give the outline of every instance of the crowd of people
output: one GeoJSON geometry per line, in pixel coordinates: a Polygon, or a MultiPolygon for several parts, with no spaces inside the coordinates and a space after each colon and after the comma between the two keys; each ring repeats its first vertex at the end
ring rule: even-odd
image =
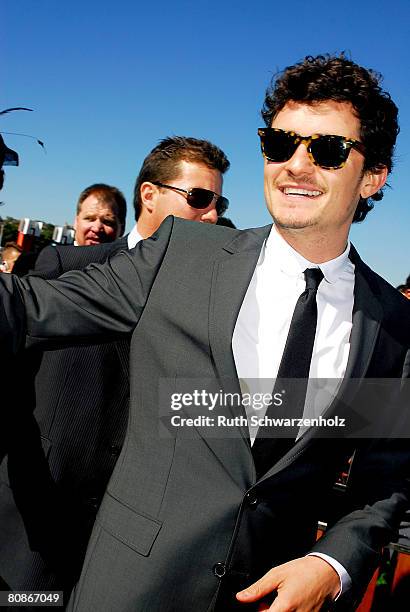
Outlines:
{"type": "MultiPolygon", "coordinates": [[[[126,200],[122,192],[116,187],[102,183],[95,183],[85,188],[78,198],[73,228],[75,237],[74,244],[78,246],[87,246],[113,242],[122,236],[125,230],[127,207],[126,200]]],[[[13,273],[21,276],[27,274],[34,266],[40,251],[39,247],[25,252],[24,248],[15,242],[8,241],[0,251],[0,271],[9,273],[13,271],[14,265],[23,253],[23,256],[13,273]]],[[[203,222],[210,222],[234,228],[235,226],[230,219],[224,216],[229,201],[225,197],[226,205],[218,204],[217,217],[212,213],[211,217],[204,216],[203,222]]],[[[171,207],[167,214],[177,214],[177,210],[171,207]]],[[[54,245],[59,243],[54,241],[54,245]]]]}
{"type": "MultiPolygon", "coordinates": [[[[223,150],[206,140],[180,136],[165,137],[147,155],[136,178],[133,203],[136,223],[125,236],[126,200],[116,187],[97,182],[79,195],[75,219],[75,245],[49,245],[39,253],[29,274],[0,274],[0,338],[9,381],[22,389],[17,402],[6,401],[0,451],[5,458],[0,469],[0,581],[10,591],[64,591],[64,606],[77,612],[286,610],[355,609],[378,563],[381,549],[395,538],[409,504],[410,448],[406,436],[362,437],[360,428],[325,436],[316,425],[301,429],[300,421],[309,415],[309,379],[339,379],[338,392],[319,409],[325,419],[351,421],[352,391],[348,380],[390,379],[381,396],[393,432],[409,425],[406,408],[410,367],[410,303],[363,262],[348,238],[351,224],[363,220],[381,198],[390,171],[398,129],[396,105],[380,85],[378,75],[343,56],[313,56],[285,69],[268,88],[262,111],[265,127],[258,129],[264,163],[265,200],[274,225],[253,230],[237,230],[225,216],[229,202],[223,194],[223,177],[230,164],[223,150]],[[163,410],[165,388],[182,397],[219,393],[216,410],[187,401],[181,413],[184,426],[173,427],[173,414],[163,410]],[[273,381],[272,401],[262,411],[231,404],[234,394],[260,395],[261,381],[273,381]],[[343,499],[334,494],[334,485],[349,465],[343,499]],[[319,519],[328,522],[323,536],[315,538],[319,519]],[[279,432],[273,418],[292,422],[279,432]]],[[[5,245],[2,272],[13,272],[12,253],[18,245],[5,245]]],[[[0,167],[14,153],[0,140],[0,167]]],[[[374,431],[380,431],[379,415],[372,415],[374,431]]],[[[400,291],[410,298],[409,278],[400,291]]]]}

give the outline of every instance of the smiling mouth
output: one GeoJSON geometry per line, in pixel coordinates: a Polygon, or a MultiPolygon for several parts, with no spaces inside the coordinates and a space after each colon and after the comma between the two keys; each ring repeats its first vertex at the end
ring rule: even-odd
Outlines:
{"type": "Polygon", "coordinates": [[[302,196],[312,198],[317,197],[323,194],[323,192],[319,190],[308,190],[303,188],[289,187],[284,187],[279,189],[286,195],[289,196],[302,196]]]}

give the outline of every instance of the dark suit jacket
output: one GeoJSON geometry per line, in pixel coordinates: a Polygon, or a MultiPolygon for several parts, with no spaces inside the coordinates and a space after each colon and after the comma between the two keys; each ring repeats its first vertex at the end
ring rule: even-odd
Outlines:
{"type": "MultiPolygon", "coordinates": [[[[110,259],[107,265],[90,267],[85,273],[71,273],[58,281],[0,279],[8,292],[3,291],[2,338],[11,345],[12,329],[21,337],[80,337],[131,333],[131,395],[128,434],[98,515],[84,565],[84,569],[72,603],[77,612],[124,610],[182,612],[236,609],[233,594],[273,566],[316,549],[334,557],[348,570],[353,582],[353,594],[358,593],[370,578],[381,547],[391,539],[408,501],[409,444],[364,440],[358,446],[348,505],[342,518],[315,544],[316,527],[322,502],[358,441],[317,439],[313,427],[261,478],[257,480],[246,427],[237,426],[230,432],[206,436],[199,426],[177,431],[172,437],[160,424],[159,385],[162,378],[170,381],[171,389],[178,388],[180,379],[199,379],[200,389],[211,384],[227,392],[240,391],[230,343],[236,318],[269,228],[240,231],[168,218],[157,233],[131,251],[110,259]]],[[[401,377],[409,339],[409,304],[355,255],[356,277],[352,337],[346,377],[401,377]]],[[[344,389],[326,412],[328,417],[343,410],[344,389]]],[[[396,408],[386,396],[390,420],[394,423],[396,408]]],[[[217,409],[222,416],[233,417],[230,405],[217,409]]],[[[186,407],[185,416],[195,417],[199,409],[186,407]]]]}
{"type": "MultiPolygon", "coordinates": [[[[25,380],[25,392],[16,397],[24,406],[24,421],[20,421],[19,434],[9,447],[8,466],[11,490],[7,481],[5,464],[1,467],[0,496],[0,573],[13,589],[69,589],[80,570],[86,546],[99,505],[123,443],[128,413],[129,390],[128,371],[129,341],[123,340],[102,344],[44,351],[31,350],[21,359],[16,377],[19,385],[25,380]],[[30,374],[35,375],[34,396],[27,380],[30,374]],[[31,418],[33,410],[36,422],[31,418]]],[[[68,270],[81,269],[92,261],[103,262],[110,255],[128,247],[124,238],[113,243],[88,247],[48,247],[41,252],[33,273],[44,278],[56,278],[68,270]]]]}

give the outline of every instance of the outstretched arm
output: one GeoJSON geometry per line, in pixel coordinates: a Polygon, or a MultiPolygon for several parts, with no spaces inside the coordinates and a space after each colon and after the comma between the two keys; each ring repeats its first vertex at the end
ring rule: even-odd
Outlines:
{"type": "Polygon", "coordinates": [[[85,338],[94,340],[101,335],[107,338],[117,337],[131,332],[138,321],[167,248],[173,225],[173,218],[169,217],[162,225],[158,232],[149,239],[142,242],[130,252],[122,252],[102,265],[92,264],[83,271],[68,272],[57,280],[48,281],[38,277],[17,278],[12,275],[0,275],[0,334],[1,344],[4,350],[15,352],[24,344],[26,334],[34,339],[60,337],[74,339],[74,343],[80,343],[85,338]]]}

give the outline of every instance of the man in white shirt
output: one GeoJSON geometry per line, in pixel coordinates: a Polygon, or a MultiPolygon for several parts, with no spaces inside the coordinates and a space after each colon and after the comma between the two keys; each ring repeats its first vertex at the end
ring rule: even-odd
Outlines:
{"type": "Polygon", "coordinates": [[[134,205],[136,224],[128,236],[128,248],[134,247],[138,241],[152,235],[169,214],[192,221],[215,224],[219,216],[224,214],[228,206],[228,199],[222,196],[222,177],[229,167],[229,162],[222,151],[207,141],[174,136],[163,140],[155,147],[145,159],[137,178],[134,190],[134,205]]]}
{"type": "MultiPolygon", "coordinates": [[[[321,439],[314,426],[284,441],[267,438],[268,463],[261,463],[264,427],[249,430],[244,409],[222,401],[215,411],[220,417],[241,417],[231,430],[209,431],[193,423],[201,406],[187,402],[183,412],[188,430],[164,431],[159,415],[161,380],[177,391],[183,380],[210,380],[209,386],[231,396],[260,377],[292,379],[292,365],[303,383],[309,376],[344,377],[338,396],[319,416],[351,418],[345,380],[371,378],[399,379],[408,375],[404,365],[410,343],[408,302],[364,264],[348,240],[351,222],[363,219],[371,207],[369,198],[378,199],[390,168],[397,131],[397,108],[381,87],[375,74],[342,57],[318,56],[286,69],[267,94],[263,113],[267,127],[259,130],[264,157],[265,197],[275,226],[242,231],[168,218],[150,239],[142,241],[132,253],[122,253],[107,264],[49,283],[0,277],[1,295],[6,316],[0,322],[4,343],[16,342],[16,334],[42,337],[120,335],[132,332],[130,421],[125,443],[105,495],[89,545],[82,575],[70,606],[76,612],[124,610],[225,612],[234,610],[317,611],[342,592],[338,606],[349,595],[351,610],[376,567],[380,550],[393,536],[408,501],[409,447],[390,440],[321,439]],[[317,543],[317,520],[336,478],[357,446],[346,508],[317,543]],[[55,314],[64,311],[64,322],[55,314]]],[[[383,395],[391,423],[400,416],[389,391],[383,395]]],[[[157,179],[152,185],[165,189],[190,189],[157,179]]],[[[300,396],[286,407],[292,411],[300,396]]],[[[313,404],[312,414],[321,409],[313,404]]]]}

